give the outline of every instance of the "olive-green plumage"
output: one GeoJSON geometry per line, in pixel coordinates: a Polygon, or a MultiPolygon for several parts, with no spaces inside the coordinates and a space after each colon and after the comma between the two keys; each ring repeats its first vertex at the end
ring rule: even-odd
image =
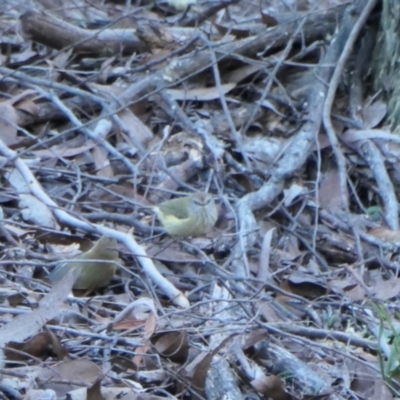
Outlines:
{"type": "Polygon", "coordinates": [[[206,193],[198,193],[188,196],[174,199],[163,202],[154,208],[155,213],[163,225],[168,234],[179,237],[202,236],[212,229],[216,222],[218,217],[218,209],[212,197],[206,193]]]}
{"type": "Polygon", "coordinates": [[[110,261],[120,262],[118,255],[118,251],[112,248],[116,248],[117,243],[115,239],[104,236],[99,239],[89,251],[85,252],[66,262],[60,263],[48,276],[52,282],[56,282],[60,280],[72,269],[79,269],[80,273],[73,287],[75,289],[79,289],[91,291],[108,285],[115,274],[116,268],[116,264],[110,261]]]}

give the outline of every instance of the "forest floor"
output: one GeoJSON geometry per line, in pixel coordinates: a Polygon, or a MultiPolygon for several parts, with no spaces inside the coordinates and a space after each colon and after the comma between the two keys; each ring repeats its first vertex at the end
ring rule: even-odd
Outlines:
{"type": "MultiPolygon", "coordinates": [[[[387,123],[387,99],[373,87],[372,57],[378,29],[365,21],[379,21],[379,10],[370,18],[375,0],[301,2],[296,0],[146,1],[30,0],[26,2],[3,0],[0,12],[0,166],[1,170],[0,275],[0,398],[60,398],[70,393],[72,399],[156,399],[160,398],[221,399],[393,399],[400,396],[399,365],[399,229],[397,201],[399,142],[387,123]],[[152,205],[197,192],[208,192],[218,205],[218,219],[210,231],[197,237],[170,238],[154,215],[152,205]],[[78,290],[76,280],[85,267],[74,268],[60,280],[51,283],[47,276],[60,262],[89,250],[102,235],[117,240],[98,257],[104,260],[112,251],[111,265],[117,269],[110,283],[100,289],[78,290]]],[[[102,262],[95,262],[95,271],[102,274],[102,262]]]]}

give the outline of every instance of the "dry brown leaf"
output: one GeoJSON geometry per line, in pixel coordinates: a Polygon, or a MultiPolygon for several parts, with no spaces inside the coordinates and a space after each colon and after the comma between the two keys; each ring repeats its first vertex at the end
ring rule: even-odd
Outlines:
{"type": "MultiPolygon", "coordinates": [[[[115,356],[110,359],[110,363],[113,367],[114,371],[120,372],[118,371],[128,372],[137,371],[137,367],[133,361],[129,358],[121,356],[115,356]]],[[[135,351],[136,353],[136,348],[135,351]]]]}
{"type": "Polygon", "coordinates": [[[128,109],[125,109],[118,113],[119,118],[123,121],[128,130],[125,134],[129,140],[128,144],[134,147],[134,143],[139,143],[143,145],[148,143],[153,137],[153,133],[133,112],[128,109]]]}
{"type": "Polygon", "coordinates": [[[113,325],[113,329],[119,330],[120,329],[128,329],[139,326],[145,326],[145,335],[144,340],[148,340],[147,335],[152,335],[156,327],[156,319],[157,311],[153,300],[147,297],[141,297],[130,303],[118,314],[115,317],[113,325]]]}
{"type": "Polygon", "coordinates": [[[17,169],[11,169],[11,171],[7,171],[6,178],[12,187],[19,193],[30,193],[30,189],[28,184],[25,179],[17,169]]]}
{"type": "Polygon", "coordinates": [[[86,400],[106,400],[106,398],[102,395],[101,388],[101,384],[102,378],[99,378],[92,386],[87,389],[87,393],[86,400]]]}
{"type": "MultiPolygon", "coordinates": [[[[163,397],[156,396],[152,394],[143,393],[143,389],[138,388],[137,390],[131,387],[125,388],[117,386],[115,387],[102,387],[101,391],[102,397],[106,400],[124,399],[125,400],[165,400],[165,398],[163,397]]],[[[72,400],[86,400],[87,390],[86,388],[81,388],[68,393],[71,399],[72,400]]]]}
{"type": "Polygon", "coordinates": [[[21,237],[26,235],[30,233],[32,233],[36,231],[36,229],[27,229],[21,228],[17,226],[9,224],[5,224],[3,227],[13,235],[17,237],[21,237]]]}
{"type": "Polygon", "coordinates": [[[260,63],[255,65],[245,65],[239,68],[238,68],[231,72],[228,72],[224,77],[225,80],[232,83],[239,83],[253,74],[263,69],[263,67],[260,63]]]}
{"type": "Polygon", "coordinates": [[[22,400],[44,400],[42,399],[51,400],[57,400],[56,394],[53,392],[45,390],[38,390],[30,388],[29,389],[22,400]]]}
{"type": "Polygon", "coordinates": [[[347,297],[353,301],[358,302],[364,300],[367,294],[364,288],[360,285],[357,285],[346,291],[346,295],[349,296],[347,297]]]}
{"type": "Polygon", "coordinates": [[[18,115],[13,105],[8,102],[0,102],[0,139],[8,146],[14,145],[18,143],[17,134],[18,119],[18,115]]]}
{"type": "MultiPolygon", "coordinates": [[[[78,359],[76,360],[67,360],[52,366],[52,368],[47,368],[42,370],[38,377],[38,379],[44,386],[49,388],[53,386],[53,384],[70,387],[85,386],[91,386],[99,377],[103,376],[103,373],[97,365],[91,361],[83,359],[78,359]]],[[[71,390],[69,387],[67,391],[71,390]]]]}
{"type": "Polygon", "coordinates": [[[382,239],[388,242],[391,242],[400,243],[400,232],[398,231],[394,231],[384,227],[377,227],[368,231],[368,235],[369,234],[380,239],[382,239]]]}
{"type": "Polygon", "coordinates": [[[292,273],[288,278],[288,279],[282,282],[281,287],[290,292],[309,299],[317,298],[326,295],[326,291],[325,282],[321,279],[319,279],[311,275],[304,274],[299,272],[300,273],[292,273]]]}
{"type": "Polygon", "coordinates": [[[270,281],[272,274],[270,267],[271,245],[273,235],[276,228],[271,228],[264,236],[264,237],[260,254],[260,259],[259,268],[257,274],[257,278],[259,281],[258,286],[263,286],[265,282],[270,281]]]}
{"type": "Polygon", "coordinates": [[[144,336],[143,338],[145,341],[150,340],[154,333],[157,325],[156,322],[157,321],[155,313],[152,312],[150,313],[145,325],[144,336]]]}
{"type": "Polygon", "coordinates": [[[203,88],[190,89],[186,90],[182,89],[168,89],[168,93],[176,100],[185,101],[208,101],[218,99],[220,98],[220,94],[224,95],[230,91],[235,88],[236,84],[234,83],[230,83],[226,84],[221,84],[221,94],[219,92],[217,87],[203,88]]]}
{"type": "Polygon", "coordinates": [[[54,389],[59,397],[76,388],[84,386],[87,387],[91,386],[96,380],[103,376],[101,369],[91,361],[84,359],[78,359],[74,360],[68,360],[54,365],[50,368],[43,369],[38,376],[38,381],[41,382],[42,387],[54,389]]]}
{"type": "Polygon", "coordinates": [[[146,362],[148,360],[152,358],[148,357],[144,357],[149,351],[151,349],[151,345],[148,341],[148,343],[146,343],[142,346],[138,346],[135,350],[135,355],[132,359],[132,363],[133,363],[135,367],[134,370],[138,370],[148,366],[146,362]]]}
{"type": "Polygon", "coordinates": [[[133,316],[130,316],[130,317],[123,320],[119,322],[113,324],[113,329],[118,331],[119,330],[127,330],[143,326],[146,323],[147,319],[133,316]]]}
{"type": "Polygon", "coordinates": [[[188,253],[181,250],[179,243],[172,243],[166,247],[165,244],[153,243],[146,249],[146,253],[151,257],[163,262],[188,263],[203,262],[202,256],[198,255],[196,256],[188,253]]]}
{"type": "Polygon", "coordinates": [[[284,205],[287,207],[291,206],[294,200],[302,194],[307,192],[307,189],[302,185],[295,183],[294,183],[290,185],[289,189],[285,189],[284,192],[284,205]]]}
{"type": "Polygon", "coordinates": [[[229,177],[235,180],[238,184],[242,186],[245,191],[245,193],[250,193],[254,191],[254,188],[253,183],[249,176],[245,174],[239,173],[232,173],[228,175],[230,176],[229,177]]]}
{"type": "Polygon", "coordinates": [[[259,309],[260,314],[264,319],[266,322],[271,323],[282,322],[282,318],[280,318],[275,310],[269,303],[265,302],[266,303],[262,303],[259,309]]]}
{"type": "Polygon", "coordinates": [[[268,332],[264,329],[256,329],[247,335],[244,343],[242,347],[244,351],[246,351],[253,347],[256,344],[263,340],[267,339],[269,336],[268,332]]]}
{"type": "Polygon", "coordinates": [[[189,348],[188,340],[186,331],[172,331],[164,334],[155,341],[153,345],[159,354],[170,359],[174,362],[184,364],[187,360],[189,348]]]}
{"type": "Polygon", "coordinates": [[[374,128],[383,120],[387,113],[387,105],[379,100],[369,105],[363,109],[363,118],[364,124],[366,128],[374,128]]]}
{"type": "Polygon", "coordinates": [[[63,303],[72,289],[74,282],[77,278],[71,270],[60,282],[53,286],[52,291],[40,301],[39,306],[36,310],[18,316],[0,328],[0,347],[4,347],[5,344],[11,341],[21,342],[34,335],[40,330],[45,323],[59,315],[63,303]]]}
{"type": "Polygon", "coordinates": [[[38,114],[40,109],[37,103],[32,99],[24,99],[16,104],[15,107],[17,109],[25,112],[32,115],[36,115],[38,114]]]}
{"type": "Polygon", "coordinates": [[[233,23],[227,24],[229,23],[214,23],[214,25],[222,37],[227,34],[234,35],[238,39],[240,39],[259,34],[265,29],[265,25],[261,23],[256,22],[252,21],[254,22],[248,24],[244,23],[238,25],[233,23]]]}
{"type": "Polygon", "coordinates": [[[30,356],[44,360],[50,355],[55,354],[59,360],[69,358],[68,352],[65,349],[60,342],[57,336],[50,331],[39,333],[25,343],[9,342],[4,351],[4,353],[9,361],[20,361],[31,360],[30,356]],[[12,349],[18,350],[24,354],[12,351],[12,349]]]}
{"type": "Polygon", "coordinates": [[[31,222],[40,227],[44,227],[52,229],[59,229],[57,222],[49,208],[43,203],[35,197],[29,194],[20,194],[19,206],[21,210],[22,216],[25,221],[31,222]]]}
{"type": "Polygon", "coordinates": [[[319,200],[320,206],[328,211],[332,212],[337,211],[341,209],[341,198],[340,185],[339,174],[337,168],[331,168],[322,174],[322,176],[319,191],[319,200]]]}
{"type": "Polygon", "coordinates": [[[113,70],[113,64],[116,59],[116,55],[112,57],[108,58],[102,63],[99,74],[98,81],[99,83],[106,84],[107,80],[112,72],[113,70]]]}
{"type": "Polygon", "coordinates": [[[272,27],[278,25],[278,23],[277,19],[270,14],[265,12],[261,9],[260,10],[261,15],[262,19],[262,22],[268,27],[272,27]]]}
{"type": "Polygon", "coordinates": [[[49,332],[41,332],[36,335],[27,341],[23,343],[16,342],[12,341],[8,343],[4,350],[4,354],[8,361],[27,361],[32,359],[32,357],[39,358],[43,360],[52,354],[52,339],[49,332]],[[18,350],[18,352],[12,351],[14,350],[18,350]],[[25,353],[27,354],[20,354],[25,353]]]}
{"type": "Polygon", "coordinates": [[[13,63],[25,63],[29,62],[30,59],[35,59],[38,55],[37,51],[32,50],[31,46],[27,46],[23,52],[15,53],[14,52],[11,58],[11,59],[13,63]]]}
{"type": "MultiPolygon", "coordinates": [[[[98,194],[93,197],[100,197],[106,201],[114,200],[116,198],[111,193],[115,193],[116,195],[120,195],[131,199],[139,204],[143,204],[144,206],[148,205],[145,199],[138,195],[134,193],[134,185],[131,183],[126,181],[122,184],[112,184],[107,186],[107,193],[99,188],[97,193],[97,188],[93,193],[98,194]]],[[[139,179],[137,183],[140,183],[139,179]]]]}
{"type": "Polygon", "coordinates": [[[328,287],[330,291],[331,290],[339,292],[339,293],[343,291],[350,290],[355,287],[357,283],[352,275],[351,275],[341,279],[332,279],[327,282],[327,289],[328,287]]]}
{"type": "Polygon", "coordinates": [[[78,147],[71,146],[71,143],[67,142],[54,146],[49,149],[34,150],[32,153],[42,158],[46,158],[47,157],[51,158],[58,157],[62,157],[67,158],[76,156],[94,148],[97,144],[93,141],[89,139],[85,141],[85,143],[78,147]]]}
{"type": "Polygon", "coordinates": [[[100,177],[111,178],[114,176],[113,171],[108,158],[108,151],[106,150],[102,147],[98,145],[91,150],[91,152],[95,166],[96,171],[96,175],[100,177]]]}
{"type": "Polygon", "coordinates": [[[385,301],[398,296],[400,293],[400,278],[394,278],[388,280],[379,282],[375,284],[370,288],[375,299],[385,301]]]}
{"type": "Polygon", "coordinates": [[[198,400],[199,396],[203,397],[205,394],[205,390],[206,378],[213,358],[232,338],[236,336],[236,334],[233,334],[222,341],[217,347],[210,351],[206,354],[203,353],[199,354],[193,362],[184,369],[184,374],[192,378],[190,379],[192,392],[191,397],[192,400],[198,400]],[[196,359],[200,360],[196,363],[196,359]]]}
{"type": "Polygon", "coordinates": [[[246,137],[243,142],[243,150],[255,161],[257,166],[262,170],[264,170],[270,166],[275,160],[278,156],[280,152],[284,142],[279,138],[274,138],[262,136],[258,136],[254,137],[246,137]]]}
{"type": "MultiPolygon", "coordinates": [[[[392,399],[391,395],[386,391],[381,391],[382,388],[379,381],[381,381],[381,377],[373,373],[367,366],[362,363],[354,363],[352,372],[354,377],[351,383],[351,387],[354,392],[359,396],[366,399],[371,399],[373,398],[377,400],[384,399],[392,399]],[[379,393],[385,397],[372,397],[374,393],[379,393]],[[375,389],[376,384],[379,386],[375,389]],[[386,397],[389,395],[391,397],[386,397]]],[[[369,362],[373,362],[370,359],[369,362]]],[[[378,365],[378,363],[375,364],[378,365]]]]}
{"type": "Polygon", "coordinates": [[[73,49],[71,46],[71,48],[67,50],[59,51],[56,55],[51,61],[57,68],[62,69],[66,68],[73,53],[73,49]]]}
{"type": "Polygon", "coordinates": [[[259,377],[250,382],[250,383],[254,388],[257,392],[261,393],[265,398],[270,398],[274,400],[289,400],[292,398],[289,394],[285,392],[284,388],[284,384],[282,380],[278,377],[274,375],[265,376],[259,377]]]}

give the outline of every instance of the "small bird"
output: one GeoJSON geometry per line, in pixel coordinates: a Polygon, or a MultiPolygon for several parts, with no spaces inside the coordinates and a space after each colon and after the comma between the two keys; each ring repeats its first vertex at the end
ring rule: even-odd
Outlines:
{"type": "Polygon", "coordinates": [[[81,289],[89,292],[108,285],[115,274],[116,268],[116,264],[111,261],[120,262],[118,251],[113,249],[117,244],[116,240],[110,237],[102,236],[89,251],[80,254],[68,262],[62,262],[50,273],[48,277],[52,282],[56,282],[60,280],[72,269],[79,269],[80,273],[73,287],[75,289],[81,289]],[[101,261],[108,261],[106,262],[99,262],[101,261]]]}
{"type": "Polygon", "coordinates": [[[218,209],[212,197],[206,193],[199,193],[174,199],[163,202],[153,208],[158,218],[161,222],[169,235],[177,237],[183,237],[200,236],[210,231],[217,221],[218,215],[218,209]]]}

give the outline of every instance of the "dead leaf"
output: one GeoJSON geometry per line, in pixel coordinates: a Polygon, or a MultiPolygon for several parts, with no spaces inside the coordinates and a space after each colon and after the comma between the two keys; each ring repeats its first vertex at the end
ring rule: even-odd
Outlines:
{"type": "Polygon", "coordinates": [[[239,83],[248,77],[259,71],[263,69],[263,67],[261,64],[249,65],[247,64],[245,65],[227,73],[224,77],[226,81],[233,83],[239,83]]]}
{"type": "Polygon", "coordinates": [[[39,307],[35,310],[18,316],[0,328],[0,347],[4,347],[6,343],[11,341],[22,342],[29,337],[31,337],[36,334],[43,327],[45,323],[54,318],[59,314],[63,303],[72,289],[76,277],[71,270],[61,281],[54,285],[50,293],[42,298],[39,304],[39,307]]]}
{"type": "Polygon", "coordinates": [[[341,198],[340,185],[339,174],[337,168],[330,168],[329,170],[323,173],[319,190],[319,200],[320,206],[328,211],[332,212],[336,211],[341,210],[341,198]]]}
{"type": "MultiPolygon", "coordinates": [[[[118,372],[116,373],[125,372],[136,371],[138,370],[137,366],[134,361],[129,358],[121,356],[115,356],[110,359],[110,363],[112,366],[114,371],[118,372]]],[[[135,353],[136,351],[138,349],[135,349],[135,353]]]]}
{"type": "Polygon", "coordinates": [[[211,364],[213,358],[229,341],[238,334],[234,334],[224,339],[217,347],[210,351],[206,354],[202,353],[197,356],[195,360],[183,370],[184,379],[190,378],[192,392],[191,397],[192,400],[198,400],[199,397],[204,398],[205,392],[205,386],[207,374],[211,364]]]}
{"type": "Polygon", "coordinates": [[[69,62],[70,58],[73,53],[74,49],[71,47],[70,49],[61,51],[58,52],[51,62],[58,68],[61,69],[65,69],[67,66],[69,62]]]}
{"type": "Polygon", "coordinates": [[[364,124],[366,128],[373,128],[375,127],[383,120],[387,113],[387,105],[380,100],[378,100],[363,109],[363,118],[364,124]]]}
{"type": "Polygon", "coordinates": [[[394,231],[384,227],[377,227],[368,231],[368,235],[369,234],[380,239],[382,239],[388,242],[391,242],[400,243],[400,232],[398,231],[394,231]]]}
{"type": "MultiPolygon", "coordinates": [[[[138,387],[136,391],[133,387],[126,388],[118,386],[114,387],[102,387],[101,392],[103,398],[107,400],[114,400],[118,399],[129,400],[165,400],[165,397],[156,396],[152,394],[143,393],[143,389],[138,387]]],[[[69,392],[68,394],[72,400],[86,400],[87,392],[87,388],[82,388],[69,392]]]]}
{"type": "Polygon", "coordinates": [[[195,101],[208,101],[218,99],[220,98],[220,95],[224,95],[230,91],[235,88],[236,84],[234,83],[229,83],[221,85],[221,89],[222,93],[220,94],[217,87],[205,88],[199,88],[186,90],[176,89],[167,89],[168,93],[176,100],[182,101],[186,101],[190,100],[195,101]]]}
{"type": "Polygon", "coordinates": [[[14,145],[18,143],[17,135],[18,115],[14,107],[8,102],[0,102],[0,139],[8,146],[14,145]]]}
{"type": "Polygon", "coordinates": [[[184,364],[187,360],[189,348],[187,335],[186,331],[172,331],[164,334],[155,341],[153,345],[159,354],[170,359],[174,362],[184,364]]]}
{"type": "Polygon", "coordinates": [[[118,113],[119,118],[123,121],[128,130],[125,134],[127,134],[127,138],[129,139],[129,145],[134,146],[135,143],[146,144],[153,138],[153,134],[151,130],[132,112],[128,109],[125,109],[118,113]]]}
{"type": "Polygon", "coordinates": [[[246,351],[253,347],[256,344],[268,338],[269,336],[268,331],[264,329],[256,329],[247,335],[244,343],[242,347],[243,350],[246,351]]]}
{"type": "Polygon", "coordinates": [[[202,256],[198,255],[192,255],[182,251],[178,243],[171,243],[171,245],[167,246],[157,243],[153,243],[145,250],[148,256],[156,259],[163,262],[186,263],[203,262],[202,256]]]}
{"type": "Polygon", "coordinates": [[[268,27],[272,27],[278,25],[278,20],[270,14],[268,13],[264,13],[262,9],[260,10],[262,18],[262,22],[268,27]]]}
{"type": "MultiPolygon", "coordinates": [[[[353,378],[351,382],[351,388],[359,397],[367,399],[380,400],[393,399],[392,395],[391,395],[386,386],[382,381],[381,376],[372,374],[370,369],[362,363],[353,363],[352,368],[353,378]],[[383,388],[381,382],[387,388],[385,389],[383,388]]],[[[368,363],[374,364],[378,365],[377,361],[368,360],[368,363]]]]}
{"type": "Polygon", "coordinates": [[[370,288],[373,295],[376,299],[380,300],[385,301],[398,296],[400,293],[400,278],[395,278],[379,282],[370,288]]]}
{"type": "Polygon", "coordinates": [[[156,314],[152,312],[150,313],[145,325],[144,336],[143,338],[145,341],[150,340],[154,333],[156,328],[156,314]]]}
{"type": "Polygon", "coordinates": [[[29,194],[20,194],[19,206],[21,210],[22,216],[25,221],[31,222],[38,226],[53,229],[60,229],[52,213],[47,206],[35,197],[29,194]]]}
{"type": "Polygon", "coordinates": [[[89,387],[93,385],[97,379],[103,376],[101,369],[97,365],[90,361],[85,359],[78,359],[76,360],[72,360],[64,361],[55,365],[50,368],[43,369],[39,374],[37,379],[41,383],[41,387],[52,389],[56,391],[59,398],[70,391],[82,386],[89,387]]]}
{"type": "Polygon", "coordinates": [[[55,335],[50,331],[39,333],[27,341],[22,343],[12,341],[8,343],[4,350],[5,355],[9,361],[27,361],[32,359],[32,357],[38,358],[44,360],[48,357],[54,354],[61,360],[69,357],[68,353],[62,345],[56,335],[55,335]],[[19,352],[12,351],[17,349],[19,352]]]}
{"type": "Polygon", "coordinates": [[[259,288],[264,285],[264,283],[271,279],[272,272],[270,271],[270,267],[271,245],[273,234],[276,228],[271,228],[273,229],[268,230],[264,236],[260,256],[260,260],[259,267],[257,275],[258,283],[259,288]]]}
{"type": "Polygon", "coordinates": [[[214,25],[220,34],[223,36],[227,34],[234,35],[237,39],[241,39],[246,38],[252,35],[256,35],[261,33],[261,31],[265,30],[265,25],[254,21],[251,23],[245,23],[237,24],[232,22],[230,23],[214,23],[214,25]]]}
{"type": "Polygon", "coordinates": [[[284,384],[282,380],[278,377],[274,375],[265,376],[259,377],[251,381],[250,383],[254,388],[258,392],[262,394],[266,398],[270,398],[274,400],[289,400],[292,398],[289,394],[285,392],[284,388],[284,384]]]}
{"type": "Polygon", "coordinates": [[[101,390],[101,385],[102,377],[98,379],[97,380],[91,387],[87,389],[87,393],[86,400],[106,400],[104,396],[102,395],[101,390]]]}
{"type": "Polygon", "coordinates": [[[132,329],[130,328],[145,325],[144,341],[148,340],[154,333],[156,326],[157,314],[156,307],[153,300],[147,297],[141,297],[127,305],[120,313],[116,315],[113,324],[113,329],[117,330],[124,329],[132,329]]]}
{"type": "Polygon", "coordinates": [[[100,177],[111,178],[114,176],[108,157],[108,151],[102,147],[98,145],[91,150],[96,171],[96,175],[100,177]]]}
{"type": "Polygon", "coordinates": [[[85,141],[85,143],[78,147],[72,146],[70,142],[66,142],[59,145],[55,145],[49,149],[34,150],[32,153],[42,158],[50,157],[48,158],[61,157],[68,158],[76,156],[94,148],[97,144],[93,141],[89,139],[85,141]]]}
{"type": "Polygon", "coordinates": [[[135,349],[135,353],[136,353],[132,360],[132,362],[135,367],[133,370],[138,370],[144,367],[147,368],[149,364],[145,361],[149,360],[151,362],[152,358],[151,357],[147,357],[145,356],[151,348],[150,342],[146,343],[142,346],[140,346],[135,349]]]}
{"type": "Polygon", "coordinates": [[[27,46],[24,50],[23,52],[15,53],[14,52],[11,58],[12,63],[18,63],[16,64],[22,63],[24,64],[29,62],[30,59],[32,59],[36,58],[38,54],[37,51],[32,50],[31,46],[27,46]]]}
{"type": "Polygon", "coordinates": [[[285,189],[284,192],[284,206],[289,207],[297,197],[306,192],[306,188],[302,185],[296,184],[298,183],[294,183],[290,185],[289,189],[285,189]]]}
{"type": "Polygon", "coordinates": [[[230,176],[229,177],[235,180],[238,184],[242,186],[246,193],[250,193],[254,191],[253,183],[249,176],[247,174],[237,173],[232,173],[228,175],[230,176]]]}
{"type": "Polygon", "coordinates": [[[39,333],[29,340],[23,343],[16,342],[12,341],[8,343],[4,350],[4,354],[8,361],[27,361],[32,359],[32,357],[38,358],[43,360],[52,354],[52,341],[49,332],[42,332],[39,333]],[[14,350],[18,350],[18,352],[12,351],[14,350]],[[25,353],[27,354],[20,354],[25,353]]]}
{"type": "Polygon", "coordinates": [[[276,157],[278,156],[284,142],[280,139],[272,138],[259,135],[255,137],[246,137],[243,142],[243,150],[247,153],[249,157],[253,158],[257,166],[262,170],[264,170],[273,163],[276,157]]]}
{"type": "Polygon", "coordinates": [[[290,292],[308,299],[314,299],[326,295],[326,289],[324,285],[324,281],[319,280],[315,277],[311,275],[307,275],[302,273],[292,273],[286,281],[282,281],[281,287],[286,290],[290,292]]]}
{"type": "Polygon", "coordinates": [[[266,322],[271,323],[282,322],[282,318],[280,318],[275,310],[269,303],[265,302],[263,303],[262,303],[259,309],[260,314],[264,319],[266,322]]]}

